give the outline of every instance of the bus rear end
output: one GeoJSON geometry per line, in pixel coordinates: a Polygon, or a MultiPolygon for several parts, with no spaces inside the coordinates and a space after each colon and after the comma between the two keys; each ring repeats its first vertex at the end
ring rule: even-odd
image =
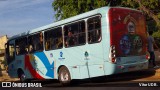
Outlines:
{"type": "Polygon", "coordinates": [[[145,19],[143,14],[142,13],[142,12],[135,10],[123,8],[110,8],[109,13],[109,18],[110,36],[110,49],[109,58],[110,62],[114,64],[116,69],[114,73],[119,73],[133,71],[141,70],[149,68],[148,67],[148,62],[149,56],[147,53],[147,36],[145,19]]]}

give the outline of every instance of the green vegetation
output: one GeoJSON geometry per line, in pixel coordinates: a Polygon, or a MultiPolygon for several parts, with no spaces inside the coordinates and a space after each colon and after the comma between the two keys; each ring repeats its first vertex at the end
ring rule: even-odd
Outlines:
{"type": "Polygon", "coordinates": [[[54,0],[54,2],[52,4],[53,7],[56,12],[55,16],[56,18],[56,20],[60,20],[73,16],[89,11],[100,7],[106,6],[107,4],[106,0],[54,0]]]}
{"type": "Polygon", "coordinates": [[[155,39],[155,41],[158,47],[160,47],[160,30],[158,31],[153,33],[153,35],[152,35],[155,39]]]}
{"type": "MultiPolygon", "coordinates": [[[[146,17],[146,21],[149,22],[153,20],[154,20],[155,24],[156,23],[154,27],[156,27],[156,29],[152,31],[155,31],[160,30],[160,0],[123,0],[122,5],[122,6],[127,7],[133,8],[143,11],[143,12],[146,17]]],[[[148,28],[149,27],[153,25],[148,24],[148,28]]]]}
{"type": "Polygon", "coordinates": [[[160,30],[156,31],[158,32],[154,32],[152,36],[155,38],[155,41],[158,47],[160,47],[160,30]]]}
{"type": "MultiPolygon", "coordinates": [[[[153,31],[155,31],[159,30],[160,32],[160,0],[54,0],[52,4],[53,7],[56,12],[55,16],[57,21],[60,20],[83,13],[91,10],[105,6],[119,6],[133,8],[137,9],[142,11],[146,17],[146,21],[148,22],[153,20],[155,23],[154,27],[156,27],[156,30],[153,31]]],[[[148,26],[151,26],[149,23],[148,26]]]]}

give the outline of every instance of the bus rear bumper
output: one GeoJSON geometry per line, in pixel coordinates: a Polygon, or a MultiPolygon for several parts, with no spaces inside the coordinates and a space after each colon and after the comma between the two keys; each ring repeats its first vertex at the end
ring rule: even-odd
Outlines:
{"type": "Polygon", "coordinates": [[[116,70],[115,68],[115,73],[120,73],[127,72],[136,71],[148,69],[148,61],[144,61],[146,62],[132,63],[128,64],[116,65],[115,66],[116,70]]]}

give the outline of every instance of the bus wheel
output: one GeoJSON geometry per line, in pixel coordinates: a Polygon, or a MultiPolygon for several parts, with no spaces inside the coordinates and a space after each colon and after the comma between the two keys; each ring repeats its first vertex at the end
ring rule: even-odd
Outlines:
{"type": "Polygon", "coordinates": [[[61,67],[59,71],[58,78],[60,82],[63,86],[69,85],[71,81],[71,77],[68,69],[64,66],[62,67],[61,67]]]}
{"type": "Polygon", "coordinates": [[[19,75],[20,82],[25,82],[26,81],[26,77],[23,71],[19,71],[21,72],[18,72],[18,77],[19,75]]]}

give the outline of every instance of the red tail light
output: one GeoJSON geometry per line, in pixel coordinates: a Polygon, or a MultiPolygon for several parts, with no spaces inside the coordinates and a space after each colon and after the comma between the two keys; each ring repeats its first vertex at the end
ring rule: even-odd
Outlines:
{"type": "Polygon", "coordinates": [[[148,51],[146,54],[146,59],[149,60],[150,59],[150,55],[148,51]]]}
{"type": "Polygon", "coordinates": [[[115,46],[113,44],[110,48],[110,52],[109,56],[110,60],[112,63],[116,63],[116,55],[115,46]]]}
{"type": "Polygon", "coordinates": [[[149,55],[146,55],[146,59],[149,60],[150,59],[149,55]]]}
{"type": "Polygon", "coordinates": [[[115,63],[116,61],[116,59],[114,58],[112,58],[112,63],[115,63]]]}
{"type": "Polygon", "coordinates": [[[149,60],[150,56],[149,58],[149,55],[146,55],[146,59],[149,60]]]}

